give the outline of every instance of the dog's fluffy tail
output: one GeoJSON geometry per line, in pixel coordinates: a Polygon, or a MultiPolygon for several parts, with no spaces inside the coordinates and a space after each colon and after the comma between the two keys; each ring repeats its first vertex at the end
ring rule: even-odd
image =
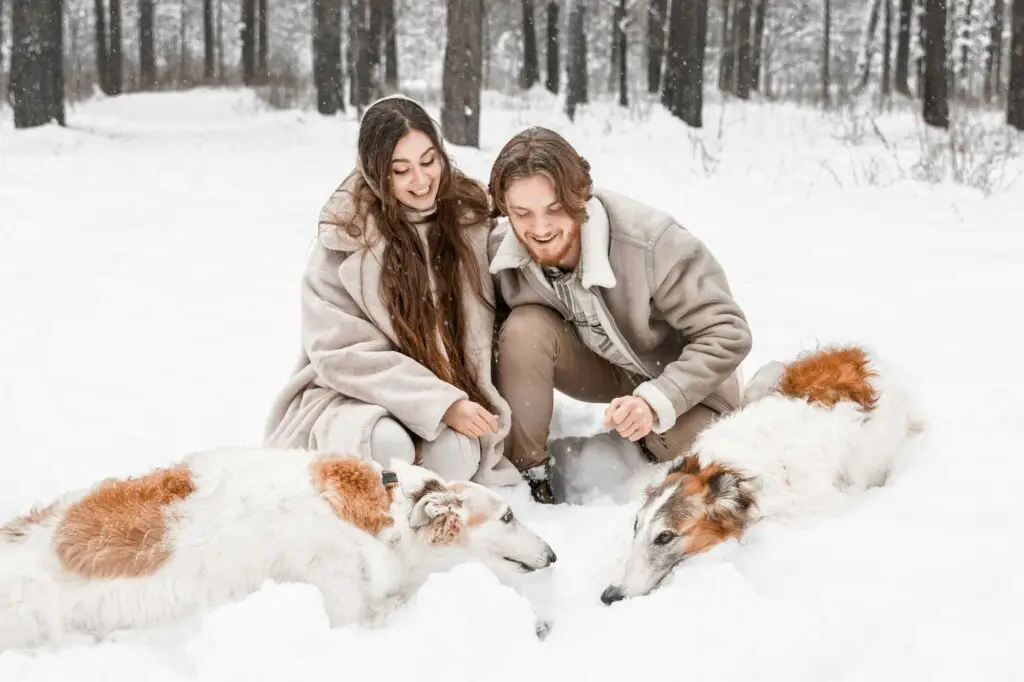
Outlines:
{"type": "Polygon", "coordinates": [[[850,463],[851,472],[857,470],[875,485],[883,485],[905,455],[907,442],[923,430],[924,424],[915,397],[901,373],[893,366],[883,361],[875,353],[868,353],[870,365],[875,374],[869,381],[877,393],[878,399],[864,425],[866,438],[857,462],[850,463]]]}
{"type": "Polygon", "coordinates": [[[36,646],[46,642],[59,642],[62,638],[63,630],[61,621],[57,585],[47,576],[0,575],[0,651],[36,646]]]}
{"type": "Polygon", "coordinates": [[[19,527],[16,534],[0,534],[0,651],[36,646],[48,641],[56,643],[62,639],[63,629],[60,606],[59,587],[47,570],[45,557],[39,553],[41,547],[47,547],[45,530],[30,523],[23,528],[19,527]]]}

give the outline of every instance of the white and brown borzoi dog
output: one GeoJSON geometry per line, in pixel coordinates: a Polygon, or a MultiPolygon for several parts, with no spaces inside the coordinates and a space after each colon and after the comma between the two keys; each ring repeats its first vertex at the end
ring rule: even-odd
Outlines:
{"type": "Polygon", "coordinates": [[[883,484],[902,447],[921,427],[914,417],[909,398],[869,350],[855,346],[814,351],[786,364],[772,362],[754,376],[746,389],[742,408],[711,423],[698,437],[690,450],[659,472],[645,492],[634,524],[634,536],[615,578],[600,597],[605,604],[650,593],[684,559],[707,550],[730,538],[739,538],[751,523],[764,518],[800,518],[826,512],[849,499],[849,492],[883,484]]]}
{"type": "Polygon", "coordinates": [[[100,638],[119,630],[167,623],[257,591],[265,580],[310,583],[321,590],[331,626],[376,621],[409,596],[432,571],[443,570],[465,560],[477,560],[496,569],[530,571],[546,567],[556,559],[550,545],[517,521],[500,495],[471,482],[446,482],[424,468],[396,462],[392,471],[355,458],[296,450],[222,449],[196,453],[175,466],[135,478],[103,481],[0,527],[0,650],[60,641],[71,633],[100,638]]]}

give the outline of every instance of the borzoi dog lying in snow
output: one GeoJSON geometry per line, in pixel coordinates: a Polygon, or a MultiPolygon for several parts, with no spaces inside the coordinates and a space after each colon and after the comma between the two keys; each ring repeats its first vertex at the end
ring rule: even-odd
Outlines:
{"type": "Polygon", "coordinates": [[[857,346],[816,351],[787,364],[771,363],[756,374],[746,388],[743,407],[709,425],[696,439],[690,452],[674,460],[647,488],[635,520],[634,537],[616,578],[600,597],[605,604],[650,593],[683,560],[743,534],[749,524],[763,518],[805,517],[828,511],[847,499],[847,492],[883,484],[905,441],[922,427],[914,419],[909,399],[871,353],[857,346]]]}
{"type": "Polygon", "coordinates": [[[165,623],[257,591],[265,579],[311,583],[322,591],[331,626],[377,620],[410,595],[432,571],[443,570],[465,560],[479,560],[492,568],[531,571],[549,566],[556,558],[548,544],[517,521],[500,495],[471,482],[445,482],[426,469],[397,462],[392,471],[355,458],[310,452],[257,449],[223,449],[196,453],[175,466],[137,478],[104,481],[0,527],[0,649],[60,641],[66,632],[102,637],[116,630],[165,623]]]}

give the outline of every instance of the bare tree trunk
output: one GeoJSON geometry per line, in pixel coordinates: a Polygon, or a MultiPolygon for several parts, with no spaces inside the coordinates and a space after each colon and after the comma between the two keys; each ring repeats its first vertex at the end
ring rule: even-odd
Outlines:
{"type": "Polygon", "coordinates": [[[191,77],[189,66],[190,55],[189,54],[187,38],[187,31],[189,15],[188,11],[187,0],[181,0],[179,7],[179,64],[178,83],[179,87],[186,87],[190,85],[191,77]]]}
{"type": "MultiPolygon", "coordinates": [[[[78,12],[69,12],[67,18],[66,37],[68,41],[67,52],[65,59],[65,77],[71,76],[70,91],[80,97],[85,91],[83,84],[83,63],[79,46],[79,26],[83,18],[80,5],[78,12]],[[69,63],[67,57],[71,57],[69,63]]],[[[0,49],[0,84],[4,83],[2,68],[2,49],[0,49]]],[[[0,15],[2,15],[3,7],[3,0],[0,0],[0,15]]],[[[0,108],[3,103],[3,98],[0,98],[0,108]]],[[[0,45],[4,44],[0,35],[0,45]]],[[[2,18],[0,18],[0,25],[2,25],[2,18]]]]}
{"type": "Polygon", "coordinates": [[[881,0],[884,4],[883,53],[883,64],[881,94],[884,100],[890,99],[892,91],[891,80],[891,49],[892,27],[892,0],[881,0]]]}
{"type": "Polygon", "coordinates": [[[63,0],[12,0],[12,49],[10,79],[8,84],[10,101],[13,109],[15,128],[30,128],[54,122],[65,126],[63,63],[63,0]]]}
{"type": "Polygon", "coordinates": [[[923,99],[924,93],[925,58],[924,54],[925,36],[926,35],[924,18],[925,6],[925,0],[912,0],[917,8],[917,14],[918,20],[917,33],[919,49],[920,54],[915,59],[915,91],[917,97],[923,99]]]}
{"type": "Polygon", "coordinates": [[[341,56],[342,22],[342,7],[341,0],[313,0],[314,19],[313,54],[313,78],[317,93],[317,109],[320,114],[331,115],[345,110],[341,56]]]}
{"type": "Polygon", "coordinates": [[[373,87],[371,77],[371,62],[372,49],[370,31],[370,0],[349,0],[348,26],[349,44],[347,49],[350,90],[350,102],[361,114],[362,108],[370,104],[373,87]]]}
{"type": "Polygon", "coordinates": [[[369,0],[367,4],[368,38],[367,51],[371,72],[376,71],[379,66],[383,63],[382,42],[383,32],[383,16],[381,0],[369,0]]]}
{"type": "MultiPolygon", "coordinates": [[[[662,79],[663,80],[660,99],[663,106],[672,114],[676,114],[675,108],[678,100],[678,92],[681,87],[680,78],[681,74],[679,65],[682,59],[681,54],[684,48],[685,32],[685,27],[683,23],[681,9],[682,4],[681,0],[670,0],[668,8],[667,20],[665,58],[662,79]]],[[[720,63],[719,79],[721,84],[721,76],[725,61],[724,56],[720,63]]],[[[726,47],[723,42],[723,52],[726,47]]],[[[724,2],[728,6],[728,0],[724,2]]]]}
{"type": "Polygon", "coordinates": [[[625,28],[626,12],[626,0],[619,0],[613,12],[613,39],[614,47],[613,72],[617,74],[619,95],[618,101],[619,105],[625,107],[629,106],[627,72],[628,66],[627,37],[625,28]]]}
{"type": "Polygon", "coordinates": [[[559,91],[560,79],[559,38],[559,6],[557,0],[551,0],[546,7],[546,67],[547,73],[545,85],[546,89],[556,95],[559,91]]]}
{"type": "Polygon", "coordinates": [[[1002,36],[1004,27],[1005,7],[1004,0],[994,0],[989,33],[989,42],[986,48],[985,65],[985,75],[983,95],[986,102],[991,102],[993,97],[1001,95],[1002,36]]]}
{"type": "Polygon", "coordinates": [[[702,127],[704,57],[706,46],[707,18],[707,0],[672,0],[669,12],[668,46],[666,56],[665,82],[661,100],[671,113],[694,128],[702,127]]]}
{"type": "Polygon", "coordinates": [[[586,6],[584,0],[569,0],[568,21],[568,38],[566,112],[570,121],[574,121],[577,105],[588,102],[587,73],[587,45],[585,25],[586,6]]]}
{"type": "Polygon", "coordinates": [[[751,54],[750,35],[751,13],[751,0],[736,0],[736,4],[734,20],[734,52],[736,60],[734,92],[740,99],[749,100],[751,75],[751,54]]]}
{"type": "Polygon", "coordinates": [[[100,89],[106,96],[110,94],[108,79],[109,72],[107,63],[108,55],[106,24],[106,10],[103,0],[94,0],[94,12],[95,20],[94,24],[97,77],[100,89]]]}
{"type": "Polygon", "coordinates": [[[139,35],[140,57],[140,72],[139,85],[141,90],[150,90],[156,85],[156,79],[154,33],[154,0],[139,0],[139,35]]]}
{"type": "Polygon", "coordinates": [[[539,69],[535,22],[535,11],[534,0],[521,0],[523,36],[524,40],[523,63],[519,75],[519,88],[527,90],[539,81],[539,69]]]}
{"type": "Polygon", "coordinates": [[[874,52],[874,38],[877,27],[879,17],[881,0],[870,0],[868,7],[868,12],[867,21],[861,53],[859,66],[861,73],[857,87],[858,92],[863,91],[867,86],[870,79],[871,63],[874,52]]]}
{"type": "Polygon", "coordinates": [[[361,100],[364,105],[369,105],[376,95],[378,88],[375,78],[375,61],[379,62],[379,45],[379,24],[374,26],[374,6],[377,0],[361,0],[362,28],[359,42],[360,52],[358,61],[360,85],[362,91],[361,100]]]}
{"type": "Polygon", "coordinates": [[[691,12],[685,17],[689,28],[683,84],[680,94],[684,97],[680,107],[684,121],[694,127],[702,127],[703,92],[708,18],[708,0],[690,0],[686,7],[691,12]]]}
{"type": "Polygon", "coordinates": [[[243,77],[243,83],[247,86],[254,84],[256,65],[256,0],[241,0],[241,22],[240,26],[241,56],[241,62],[243,77]]]}
{"type": "Polygon", "coordinates": [[[912,0],[899,0],[899,23],[896,58],[894,87],[897,92],[910,98],[909,77],[910,49],[912,0]]]}
{"type": "Polygon", "coordinates": [[[955,0],[946,0],[947,13],[946,26],[946,95],[948,99],[955,97],[957,78],[959,69],[957,63],[958,56],[957,43],[958,39],[956,30],[958,24],[956,14],[956,5],[955,0]]]}
{"type": "Polygon", "coordinates": [[[64,21],[65,9],[63,0],[45,0],[39,4],[49,5],[46,17],[47,33],[49,38],[47,42],[47,50],[44,57],[49,66],[50,75],[49,118],[61,126],[66,126],[65,109],[64,45],[64,21]]]}
{"type": "Polygon", "coordinates": [[[384,90],[390,93],[397,92],[399,88],[397,46],[397,37],[394,0],[380,0],[382,4],[382,19],[384,38],[385,70],[384,81],[384,90]]]}
{"type": "Polygon", "coordinates": [[[383,33],[383,16],[381,0],[370,0],[367,7],[368,15],[367,49],[368,71],[370,75],[371,91],[371,99],[382,96],[381,87],[383,80],[380,67],[383,63],[382,43],[383,33]]]}
{"type": "Polygon", "coordinates": [[[257,0],[256,24],[257,28],[257,49],[256,82],[265,84],[269,81],[268,58],[268,9],[267,0],[257,0]]]}
{"type": "Polygon", "coordinates": [[[823,108],[828,109],[831,107],[831,92],[830,73],[831,51],[831,9],[830,0],[824,0],[823,13],[823,47],[821,77],[821,90],[822,104],[823,108]]]}
{"type": "Polygon", "coordinates": [[[760,90],[760,77],[765,24],[767,10],[768,0],[758,0],[755,16],[752,43],[753,51],[751,77],[751,89],[755,91],[760,90]]]}
{"type": "MultiPolygon", "coordinates": [[[[720,91],[734,93],[734,40],[732,27],[735,20],[732,14],[732,0],[722,0],[721,52],[718,77],[718,86],[720,91]]],[[[676,4],[671,6],[675,8],[676,4]]]]}
{"type": "Polygon", "coordinates": [[[1024,131],[1024,0],[1013,0],[1011,12],[1011,38],[1007,111],[1007,123],[1018,130],[1024,131]]]}
{"type": "Polygon", "coordinates": [[[357,111],[362,112],[362,108],[370,104],[373,87],[371,76],[371,62],[372,49],[370,31],[370,0],[349,0],[349,41],[351,57],[350,62],[350,102],[357,107],[357,111]]]}
{"type": "Polygon", "coordinates": [[[223,29],[223,0],[217,0],[217,28],[216,32],[217,52],[217,70],[219,82],[223,83],[225,79],[225,63],[224,52],[223,29]]]}
{"type": "Polygon", "coordinates": [[[650,0],[647,16],[647,51],[648,93],[657,94],[661,88],[662,63],[664,58],[665,48],[665,25],[668,6],[667,0],[650,0]]]}
{"type": "Polygon", "coordinates": [[[358,95],[359,91],[359,85],[356,65],[357,61],[358,47],[360,40],[360,31],[362,24],[359,5],[360,0],[343,0],[343,13],[346,3],[348,12],[347,29],[348,41],[344,49],[345,72],[349,86],[349,102],[361,114],[362,110],[358,95]]]}
{"type": "MultiPolygon", "coordinates": [[[[0,106],[1,108],[6,100],[5,94],[6,82],[4,79],[4,73],[3,52],[2,47],[0,47],[0,106]]],[[[3,45],[4,25],[4,10],[5,4],[4,0],[0,0],[0,46],[3,45]]]]}
{"type": "MultiPolygon", "coordinates": [[[[927,125],[944,129],[948,129],[949,124],[947,94],[946,37],[946,27],[947,9],[946,0],[924,0],[924,13],[922,17],[924,60],[923,93],[923,119],[927,125]]],[[[1018,4],[1024,0],[1015,0],[1018,4]]]]}
{"type": "Polygon", "coordinates": [[[970,54],[969,43],[971,38],[972,28],[973,0],[967,0],[962,21],[959,32],[961,42],[960,57],[958,68],[959,86],[959,98],[963,101],[968,101],[970,94],[970,54]]]}
{"type": "Polygon", "coordinates": [[[214,21],[213,0],[203,0],[203,14],[204,58],[203,81],[208,84],[214,80],[215,74],[214,39],[214,21]]]}
{"type": "Polygon", "coordinates": [[[482,34],[483,30],[483,0],[448,0],[446,24],[447,28],[447,41],[443,61],[441,125],[445,137],[454,144],[480,148],[480,118],[483,54],[482,34]]]}
{"type": "Polygon", "coordinates": [[[110,4],[109,39],[109,48],[107,61],[108,73],[108,85],[111,95],[120,95],[123,90],[123,53],[121,0],[109,0],[110,4]]]}

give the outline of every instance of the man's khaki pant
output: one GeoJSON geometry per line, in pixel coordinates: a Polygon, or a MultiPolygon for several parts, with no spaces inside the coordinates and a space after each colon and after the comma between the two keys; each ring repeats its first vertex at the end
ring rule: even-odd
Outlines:
{"type": "MultiPolygon", "coordinates": [[[[511,429],[505,447],[505,455],[521,471],[544,463],[548,460],[547,444],[553,409],[553,388],[582,402],[603,403],[618,397],[631,395],[640,379],[598,355],[585,346],[571,325],[553,310],[542,305],[525,305],[513,309],[500,330],[496,386],[512,408],[511,429]]],[[[698,434],[718,413],[705,405],[699,404],[677,418],[675,426],[661,434],[650,433],[642,440],[648,452],[660,461],[672,459],[688,450],[698,434]]]]}

